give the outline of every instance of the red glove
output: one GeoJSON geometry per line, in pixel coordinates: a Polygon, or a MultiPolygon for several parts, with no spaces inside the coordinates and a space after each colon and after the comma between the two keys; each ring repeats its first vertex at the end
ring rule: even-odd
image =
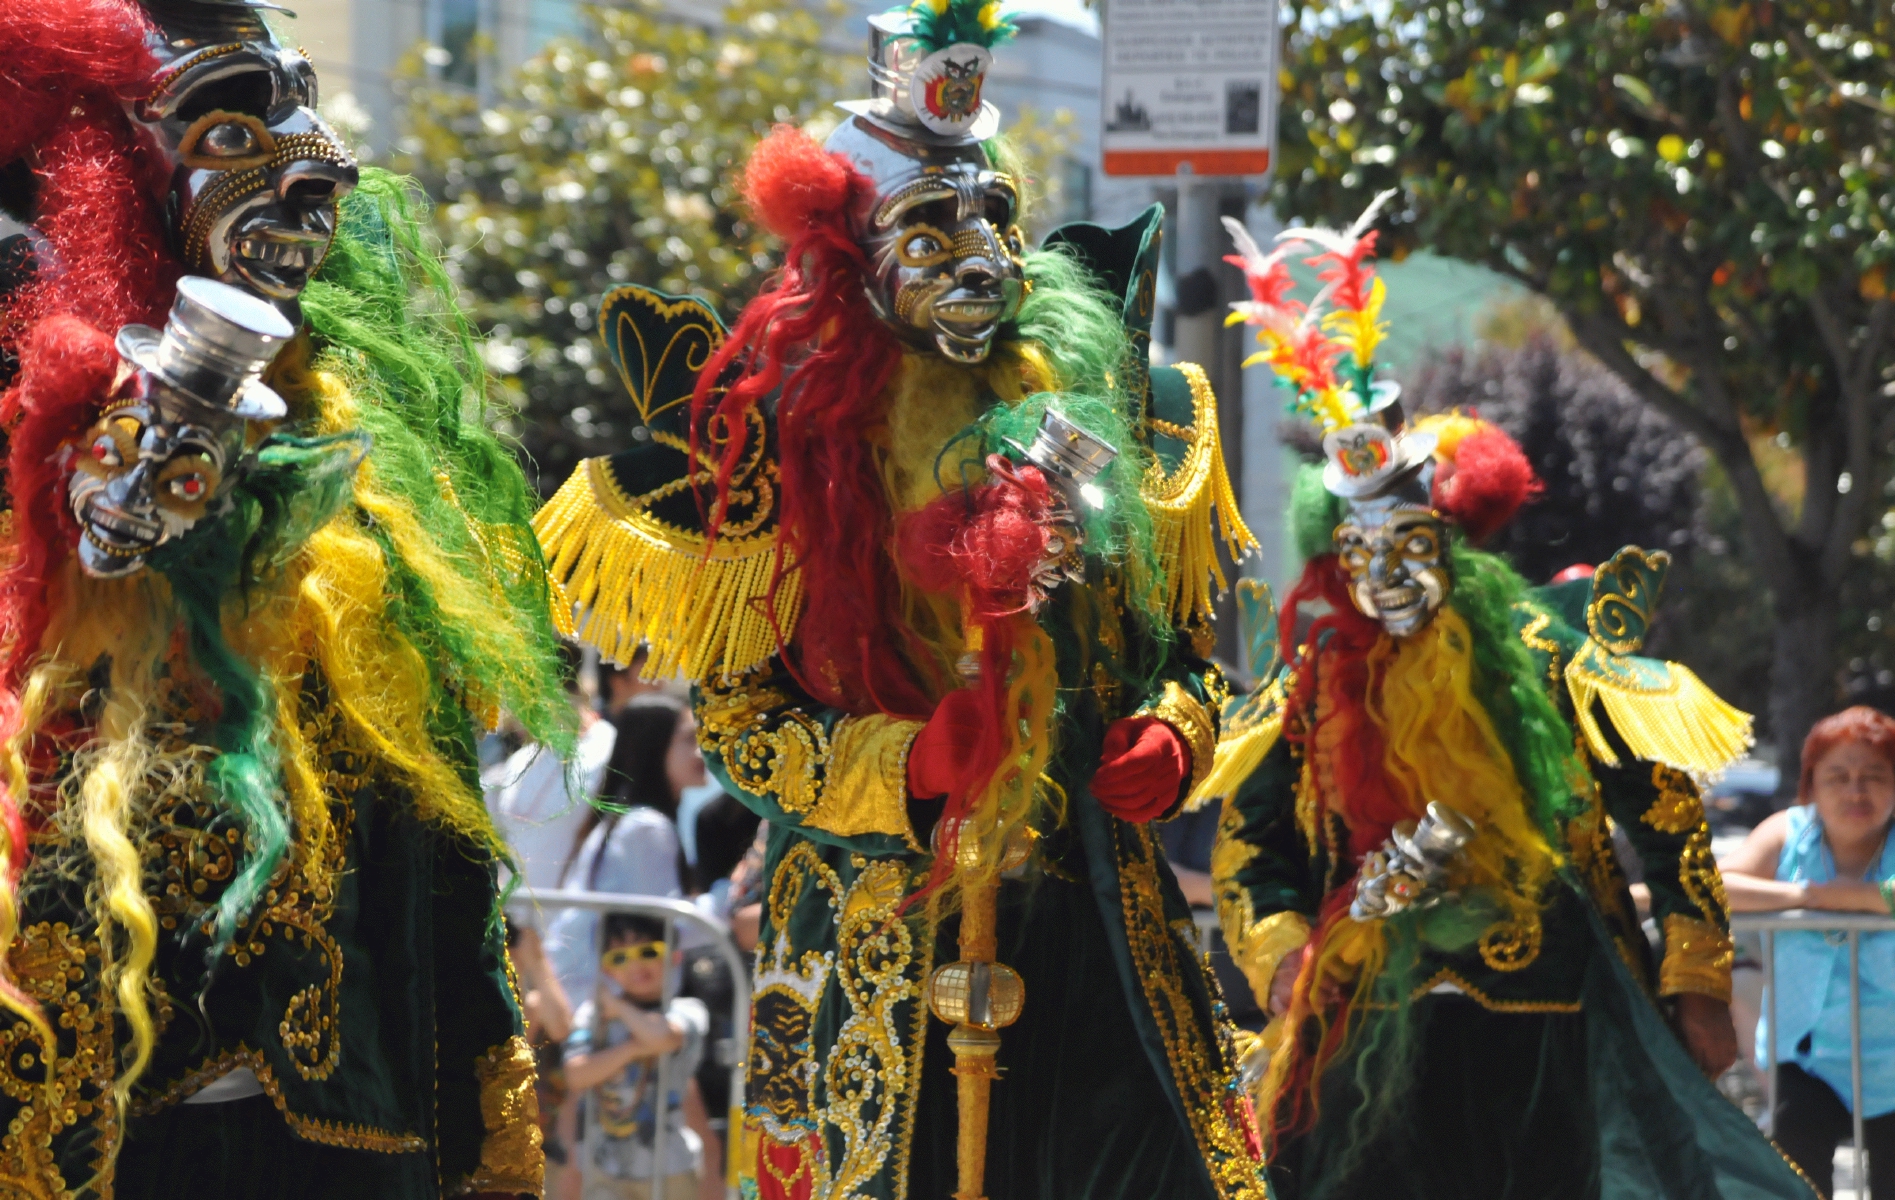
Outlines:
{"type": "Polygon", "coordinates": [[[907,764],[908,787],[911,795],[919,799],[942,797],[952,792],[979,741],[988,717],[978,690],[964,688],[949,693],[943,698],[911,746],[907,764]]]}
{"type": "Polygon", "coordinates": [[[1131,717],[1114,721],[1105,732],[1101,762],[1089,785],[1094,798],[1111,814],[1134,823],[1146,823],[1162,815],[1179,801],[1179,793],[1191,774],[1191,751],[1180,733],[1156,717],[1131,717]]]}

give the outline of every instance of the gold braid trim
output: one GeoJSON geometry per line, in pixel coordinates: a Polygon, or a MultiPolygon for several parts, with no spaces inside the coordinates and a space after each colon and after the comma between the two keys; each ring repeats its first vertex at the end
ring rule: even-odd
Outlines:
{"type": "Polygon", "coordinates": [[[1663,926],[1665,953],[1660,969],[1659,995],[1666,996],[1688,993],[1705,995],[1729,1004],[1732,996],[1731,972],[1734,959],[1734,941],[1722,930],[1708,922],[1673,913],[1665,918],[1663,926]]]}
{"type": "Polygon", "coordinates": [[[778,630],[786,643],[792,635],[803,599],[799,571],[786,569],[774,601],[774,626],[767,602],[778,550],[773,534],[722,538],[709,545],[701,534],[668,525],[637,506],[611,478],[605,458],[587,459],[533,519],[554,585],[554,621],[613,661],[629,662],[641,642],[649,643],[648,679],[682,674],[693,680],[755,668],[778,649],[778,630]],[[583,613],[575,627],[573,611],[583,613]]]}
{"type": "MultiPolygon", "coordinates": [[[[1583,1010],[1583,1001],[1511,1001],[1494,999],[1451,968],[1444,968],[1411,991],[1411,998],[1417,1000],[1444,984],[1460,991],[1489,1011],[1510,1014],[1541,1013],[1577,1013],[1583,1010]]],[[[1384,1007],[1381,1003],[1370,1007],[1384,1007]]]]}
{"type": "Polygon", "coordinates": [[[1201,783],[1211,770],[1217,751],[1217,723],[1210,709],[1175,681],[1167,681],[1159,698],[1142,710],[1139,715],[1154,717],[1164,722],[1184,737],[1191,754],[1191,775],[1187,796],[1194,796],[1201,783]]]}
{"type": "Polygon", "coordinates": [[[1283,725],[1284,683],[1279,679],[1234,707],[1227,708],[1210,769],[1197,779],[1184,807],[1185,812],[1196,811],[1211,802],[1233,795],[1255,771],[1279,739],[1283,725]]]}
{"type": "Polygon", "coordinates": [[[196,1069],[177,1080],[159,1094],[133,1103],[132,1116],[145,1116],[176,1104],[239,1067],[249,1067],[284,1117],[294,1135],[308,1141],[341,1148],[384,1153],[419,1153],[429,1149],[426,1139],[416,1136],[301,1116],[290,1111],[278,1083],[263,1053],[240,1046],[204,1060],[196,1069]]]}
{"type": "Polygon", "coordinates": [[[1267,1200],[1261,1162],[1251,1157],[1250,1138],[1256,1136],[1253,1113],[1236,1103],[1241,1094],[1234,1077],[1236,1046],[1221,1032],[1229,1027],[1218,1018],[1214,1004],[1207,1029],[1185,983],[1185,971],[1197,972],[1215,1003],[1215,980],[1190,949],[1193,935],[1188,919],[1178,928],[1168,924],[1155,865],[1158,853],[1150,826],[1115,822],[1115,849],[1128,947],[1147,1009],[1164,1049],[1175,1086],[1218,1200],[1267,1200]]]}
{"type": "Polygon", "coordinates": [[[1741,756],[1752,743],[1752,718],[1721,699],[1692,672],[1681,664],[1613,656],[1590,637],[1567,667],[1564,675],[1574,703],[1575,722],[1598,761],[1615,767],[1619,762],[1595,716],[1594,699],[1601,703],[1614,728],[1637,758],[1662,763],[1697,775],[1715,775],[1741,756]]]}
{"type": "Polygon", "coordinates": [[[1243,521],[1222,453],[1215,396],[1201,367],[1184,362],[1178,365],[1193,393],[1194,419],[1188,438],[1189,448],[1175,471],[1170,473],[1154,462],[1140,488],[1152,519],[1155,551],[1165,579],[1167,609],[1181,625],[1194,616],[1208,620],[1212,614],[1212,597],[1229,585],[1218,558],[1212,524],[1213,513],[1233,561],[1241,559],[1259,545],[1243,521]]]}
{"type": "Polygon", "coordinates": [[[545,1167],[535,1085],[536,1073],[535,1057],[525,1038],[516,1034],[505,1043],[491,1048],[474,1064],[485,1136],[476,1172],[445,1193],[454,1196],[488,1193],[541,1194],[545,1167]]]}
{"type": "Polygon", "coordinates": [[[1311,925],[1303,914],[1286,910],[1257,919],[1249,891],[1237,877],[1261,851],[1240,837],[1246,819],[1230,797],[1225,799],[1210,862],[1218,919],[1231,957],[1245,975],[1260,1006],[1268,1011],[1271,983],[1282,959],[1307,942],[1311,925]]]}

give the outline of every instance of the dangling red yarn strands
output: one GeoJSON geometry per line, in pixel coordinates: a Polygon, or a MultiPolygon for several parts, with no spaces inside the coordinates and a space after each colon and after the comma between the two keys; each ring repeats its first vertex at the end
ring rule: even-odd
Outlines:
{"type": "Polygon", "coordinates": [[[36,152],[33,170],[39,190],[30,222],[47,243],[32,281],[8,297],[0,317],[0,348],[18,350],[35,320],[58,313],[78,314],[108,333],[127,323],[161,321],[180,270],[169,254],[156,205],[149,199],[166,181],[138,178],[133,164],[143,160],[121,105],[143,97],[156,64],[145,44],[149,26],[139,8],[126,0],[73,0],[56,4],[0,0],[0,111],[0,165],[36,152]]]}
{"type": "Polygon", "coordinates": [[[898,592],[889,552],[893,520],[867,430],[882,423],[881,400],[900,362],[900,348],[876,318],[861,283],[869,264],[849,234],[848,214],[873,195],[873,186],[841,156],[829,154],[798,129],[781,125],[756,148],[745,171],[743,195],[759,222],[788,242],[783,270],[744,310],[730,336],[700,374],[693,397],[692,452],[715,457],[714,492],[704,517],[712,539],[720,526],[754,412],[774,394],[780,472],[779,513],[783,539],[769,604],[788,569],[800,569],[807,599],[799,626],[799,662],[789,664],[812,696],[845,710],[922,717],[933,707],[908,666],[898,592]]]}

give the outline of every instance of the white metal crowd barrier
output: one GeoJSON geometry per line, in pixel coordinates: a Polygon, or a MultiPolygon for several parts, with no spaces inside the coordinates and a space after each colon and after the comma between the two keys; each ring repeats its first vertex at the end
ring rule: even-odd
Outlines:
{"type": "MultiPolygon", "coordinates": [[[[716,1170],[726,1178],[726,1200],[738,1200],[739,1194],[727,1171],[733,1139],[740,1139],[751,1001],[750,968],[734,942],[727,924],[680,900],[645,895],[562,890],[535,892],[522,888],[518,896],[550,915],[568,907],[588,910],[601,914],[628,913],[663,920],[667,947],[677,947],[676,929],[682,924],[702,933],[727,966],[733,983],[732,1016],[729,1119],[722,1160],[714,1164],[706,1159],[703,1170],[716,1170]]],[[[651,1200],[690,1200],[694,1197],[666,1197],[665,1149],[669,1090],[668,1056],[658,1058],[654,1112],[651,1200]]],[[[667,1009],[675,993],[674,972],[667,971],[660,1011],[667,1009]]],[[[603,953],[603,918],[595,930],[594,958],[603,953]]],[[[580,1163],[584,1147],[572,1147],[573,1162],[580,1163]]],[[[716,1044],[707,1034],[706,1053],[712,1053],[716,1044]]]]}
{"type": "Polygon", "coordinates": [[[1762,967],[1769,996],[1767,1061],[1768,1073],[1766,1112],[1775,1115],[1779,1058],[1775,944],[1776,933],[1788,931],[1819,932],[1831,937],[1840,934],[1846,939],[1849,961],[1849,1001],[1854,1171],[1859,1197],[1870,1200],[1864,1161],[1864,1145],[1862,1081],[1863,1058],[1861,1020],[1860,941],[1864,933],[1895,933],[1895,917],[1858,913],[1788,910],[1784,911],[1734,914],[1731,920],[1732,934],[1758,933],[1762,942],[1762,967]]]}

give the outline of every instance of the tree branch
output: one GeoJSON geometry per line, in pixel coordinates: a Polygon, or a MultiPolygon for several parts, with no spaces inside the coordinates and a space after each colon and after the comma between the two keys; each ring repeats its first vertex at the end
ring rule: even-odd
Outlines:
{"type": "Polygon", "coordinates": [[[1697,380],[1701,392],[1718,409],[1716,417],[1673,391],[1636,360],[1624,344],[1628,332],[1618,322],[1561,308],[1577,341],[1652,407],[1695,438],[1714,454],[1732,481],[1764,575],[1780,593],[1795,579],[1796,559],[1789,536],[1755,462],[1736,416],[1735,407],[1719,380],[1700,369],[1697,380]]]}

